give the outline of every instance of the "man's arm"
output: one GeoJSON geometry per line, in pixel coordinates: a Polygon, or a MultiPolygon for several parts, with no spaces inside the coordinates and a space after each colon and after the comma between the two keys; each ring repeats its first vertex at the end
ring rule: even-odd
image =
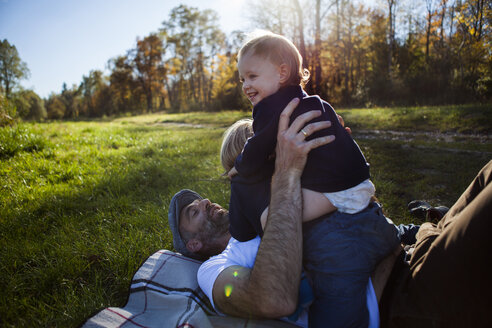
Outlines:
{"type": "MultiPolygon", "coordinates": [[[[218,276],[213,288],[213,294],[214,302],[220,311],[230,315],[246,317],[277,318],[291,314],[296,308],[302,261],[302,199],[300,179],[309,151],[332,141],[334,137],[322,137],[306,142],[303,134],[298,132],[306,123],[322,113],[317,111],[309,112],[300,116],[288,127],[289,117],[298,102],[291,101],[280,117],[277,141],[275,173],[272,179],[272,187],[269,217],[257,255],[254,267],[250,269],[239,266],[233,266],[226,269],[218,276]]],[[[329,127],[331,122],[319,122],[310,124],[304,129],[309,135],[316,131],[329,127]]]]}

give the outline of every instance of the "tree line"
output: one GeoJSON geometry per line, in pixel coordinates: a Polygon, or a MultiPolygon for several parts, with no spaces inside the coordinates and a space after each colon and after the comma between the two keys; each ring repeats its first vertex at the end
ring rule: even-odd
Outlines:
{"type": "MultiPolygon", "coordinates": [[[[304,59],[304,65],[311,73],[311,79],[306,88],[308,93],[316,93],[336,106],[371,106],[453,104],[472,102],[490,102],[492,98],[492,47],[491,37],[492,3],[484,0],[381,0],[377,6],[368,6],[353,0],[288,0],[256,0],[251,3],[249,21],[256,27],[284,35],[295,42],[304,59]]],[[[149,113],[164,110],[173,112],[196,111],[217,111],[229,109],[249,109],[250,105],[242,95],[236,67],[236,55],[245,35],[239,30],[227,35],[219,28],[217,12],[182,5],[173,8],[158,31],[137,39],[136,46],[125,54],[108,60],[109,76],[98,70],[90,71],[78,85],[68,86],[64,84],[60,93],[53,93],[46,99],[42,99],[31,90],[22,90],[17,82],[28,75],[27,65],[21,61],[16,49],[5,40],[0,43],[0,103],[2,116],[39,120],[149,113]]]]}

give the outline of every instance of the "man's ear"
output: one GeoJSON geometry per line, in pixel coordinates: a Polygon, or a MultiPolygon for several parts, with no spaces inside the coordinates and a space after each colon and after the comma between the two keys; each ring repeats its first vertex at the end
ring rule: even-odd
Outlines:
{"type": "Polygon", "coordinates": [[[201,241],[197,239],[192,239],[187,242],[186,247],[190,252],[194,253],[198,252],[202,249],[203,245],[201,241]]]}
{"type": "Polygon", "coordinates": [[[287,64],[280,64],[278,68],[280,77],[280,83],[283,84],[287,82],[290,76],[290,72],[289,68],[287,64]]]}

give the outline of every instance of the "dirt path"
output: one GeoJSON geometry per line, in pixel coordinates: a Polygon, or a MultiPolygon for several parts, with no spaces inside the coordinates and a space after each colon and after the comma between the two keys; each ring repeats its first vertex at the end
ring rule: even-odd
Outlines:
{"type": "MultiPolygon", "coordinates": [[[[484,134],[467,134],[446,132],[446,133],[422,131],[414,131],[416,132],[406,131],[380,130],[356,130],[352,133],[355,139],[365,140],[371,140],[378,139],[411,142],[417,139],[438,142],[450,143],[471,142],[482,144],[490,144],[492,147],[492,136],[484,134]]],[[[159,122],[152,125],[185,127],[194,128],[203,128],[209,126],[209,125],[187,123],[181,122],[159,122]]],[[[462,152],[492,156],[492,152],[487,152],[454,148],[437,147],[441,150],[452,152],[462,152]]],[[[420,145],[414,145],[411,147],[422,149],[435,149],[435,147],[420,145]]],[[[404,145],[404,147],[409,147],[409,145],[404,145]]]]}
{"type": "Polygon", "coordinates": [[[205,126],[206,125],[189,123],[179,122],[159,122],[157,123],[153,123],[150,125],[158,126],[162,126],[166,127],[171,126],[176,127],[180,127],[199,128],[204,128],[205,126]]]}
{"type": "MultiPolygon", "coordinates": [[[[492,136],[485,135],[454,133],[424,132],[409,132],[385,130],[386,131],[378,130],[359,130],[353,132],[354,138],[356,139],[378,139],[411,142],[417,139],[438,142],[450,143],[471,142],[487,145],[487,144],[492,146],[492,136]]],[[[412,145],[412,147],[420,149],[430,150],[438,148],[440,150],[458,153],[466,153],[489,156],[492,156],[492,152],[488,152],[448,147],[436,147],[421,145],[412,145]]],[[[402,147],[410,147],[407,143],[402,147]]]]}
{"type": "MultiPolygon", "coordinates": [[[[432,139],[436,141],[452,142],[469,141],[473,141],[481,143],[492,143],[492,136],[481,134],[471,134],[455,133],[445,132],[447,133],[418,131],[414,132],[404,131],[382,130],[353,130],[354,137],[362,139],[381,139],[388,140],[411,141],[417,138],[421,138],[432,139]]],[[[213,126],[213,124],[198,124],[179,122],[158,122],[151,125],[166,126],[173,126],[195,128],[203,128],[209,126],[213,126]]]]}
{"type": "Polygon", "coordinates": [[[417,131],[413,132],[405,131],[379,130],[357,130],[353,132],[357,138],[368,139],[400,140],[403,141],[412,141],[418,138],[423,138],[437,141],[448,142],[473,141],[481,143],[492,143],[492,136],[481,134],[467,134],[446,132],[446,133],[433,132],[417,131]]]}

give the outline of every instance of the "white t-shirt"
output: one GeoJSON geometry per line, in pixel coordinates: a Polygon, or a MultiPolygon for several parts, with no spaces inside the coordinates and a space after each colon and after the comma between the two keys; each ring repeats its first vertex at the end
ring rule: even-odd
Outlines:
{"type": "MultiPolygon", "coordinates": [[[[208,297],[215,309],[212,290],[215,282],[220,273],[229,266],[237,265],[249,268],[253,267],[261,240],[259,236],[246,242],[240,242],[233,238],[231,238],[225,250],[220,254],[210,258],[201,265],[197,273],[198,282],[200,287],[208,297]]],[[[379,310],[376,295],[370,278],[367,287],[367,303],[369,315],[369,328],[379,327],[379,310]]],[[[296,324],[302,327],[307,327],[307,312],[303,312],[296,324]]],[[[219,314],[221,313],[216,309],[219,314]]]]}

